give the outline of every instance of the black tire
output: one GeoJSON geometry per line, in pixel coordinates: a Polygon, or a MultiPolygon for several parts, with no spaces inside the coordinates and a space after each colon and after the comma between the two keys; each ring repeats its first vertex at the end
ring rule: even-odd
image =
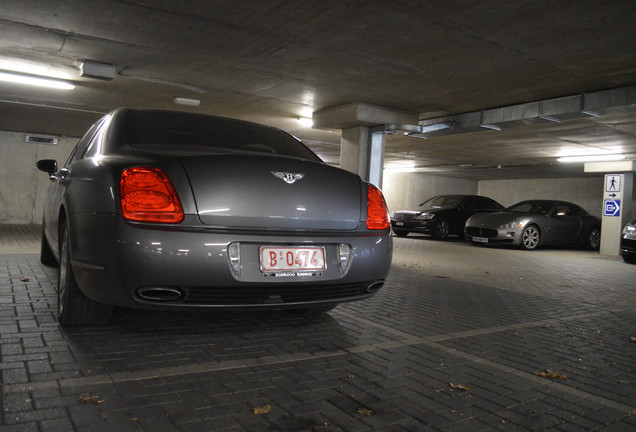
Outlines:
{"type": "Polygon", "coordinates": [[[450,232],[450,226],[447,219],[441,218],[437,222],[432,233],[432,238],[439,240],[442,240],[447,238],[450,232]]]}
{"type": "Polygon", "coordinates": [[[540,242],[541,234],[539,229],[536,225],[532,225],[532,224],[525,227],[521,235],[521,240],[520,247],[525,250],[533,250],[537,248],[540,242]]]}
{"type": "Polygon", "coordinates": [[[397,229],[394,229],[394,232],[396,236],[401,237],[406,237],[409,233],[409,231],[397,229]]]}
{"type": "Polygon", "coordinates": [[[598,227],[594,227],[590,229],[590,230],[587,237],[586,248],[590,250],[598,250],[600,247],[600,240],[601,232],[599,228],[598,227]]]}
{"type": "Polygon", "coordinates": [[[40,262],[43,264],[49,266],[57,266],[57,261],[46,239],[44,231],[44,225],[42,225],[41,236],[41,241],[40,262]]]}
{"type": "Polygon", "coordinates": [[[622,257],[625,263],[632,264],[636,264],[636,257],[632,256],[627,256],[623,255],[622,257]]]}
{"type": "Polygon", "coordinates": [[[104,325],[109,322],[112,314],[113,306],[98,303],[86,297],[79,289],[72,270],[67,226],[64,224],[62,228],[60,237],[61,241],[60,248],[60,263],[58,275],[58,320],[62,326],[85,326],[104,325]]]}

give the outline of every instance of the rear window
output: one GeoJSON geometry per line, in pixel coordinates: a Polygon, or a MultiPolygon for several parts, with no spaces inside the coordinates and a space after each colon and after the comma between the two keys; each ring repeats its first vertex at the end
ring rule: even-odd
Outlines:
{"type": "Polygon", "coordinates": [[[129,145],[136,146],[147,145],[185,148],[190,147],[199,150],[203,148],[213,151],[226,152],[252,152],[288,156],[317,161],[321,160],[301,142],[287,133],[275,128],[242,121],[198,114],[157,111],[131,111],[126,120],[126,140],[129,145]]]}
{"type": "Polygon", "coordinates": [[[440,196],[434,197],[420,204],[420,206],[427,207],[432,207],[453,208],[457,207],[461,202],[464,196],[445,195],[446,196],[440,196]]]}

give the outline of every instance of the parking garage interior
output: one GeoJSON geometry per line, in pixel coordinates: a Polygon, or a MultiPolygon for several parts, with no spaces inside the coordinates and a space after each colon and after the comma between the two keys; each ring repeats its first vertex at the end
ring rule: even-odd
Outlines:
{"type": "Polygon", "coordinates": [[[344,168],[381,187],[391,211],[412,207],[439,194],[481,194],[508,206],[525,199],[556,199],[574,202],[609,225],[620,227],[636,218],[633,185],[636,155],[636,56],[634,52],[636,5],[632,2],[454,2],[447,4],[398,0],[319,2],[199,2],[33,0],[0,3],[0,74],[45,77],[75,86],[68,91],[0,81],[0,431],[182,431],[368,431],[507,431],[636,431],[636,266],[623,263],[618,247],[620,229],[604,233],[600,252],[557,246],[529,252],[506,247],[475,247],[457,236],[441,242],[419,234],[394,239],[393,263],[386,285],[373,298],[340,306],[318,318],[276,313],[117,311],[109,326],[67,329],[56,323],[57,269],[39,262],[42,211],[49,177],[34,168],[37,159],[64,161],[82,135],[99,117],[120,106],[136,106],[221,115],[276,126],[299,138],[328,164],[344,168]],[[604,183],[607,174],[621,175],[628,187],[618,215],[605,215],[604,183]],[[568,156],[617,156],[617,161],[559,162],[568,156]]]}

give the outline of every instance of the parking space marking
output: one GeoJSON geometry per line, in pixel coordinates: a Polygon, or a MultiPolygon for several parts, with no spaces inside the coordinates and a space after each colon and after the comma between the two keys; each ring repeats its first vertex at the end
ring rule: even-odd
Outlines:
{"type": "Polygon", "coordinates": [[[611,312],[598,312],[575,315],[554,319],[524,322],[508,325],[422,337],[414,335],[345,311],[337,311],[337,315],[350,319],[365,325],[385,331],[399,338],[398,340],[354,346],[349,348],[317,352],[305,352],[249,358],[241,360],[224,361],[213,364],[195,364],[149,369],[132,372],[119,372],[97,377],[84,377],[19,384],[4,384],[3,391],[7,394],[55,388],[59,389],[145,380],[163,377],[172,377],[258,367],[259,366],[292,363],[371,352],[410,346],[425,345],[441,352],[484,365],[494,370],[509,374],[541,385],[570,396],[587,400],[631,415],[636,414],[636,407],[630,406],[543,378],[521,370],[489,360],[446,346],[441,343],[449,340],[527,328],[551,325],[579,319],[603,315],[611,312]]]}
{"type": "Polygon", "coordinates": [[[510,325],[479,329],[425,337],[418,337],[356,315],[345,312],[339,312],[350,319],[355,320],[363,324],[389,332],[401,337],[407,338],[409,342],[404,341],[404,345],[425,345],[445,353],[453,355],[475,363],[481,364],[496,370],[513,375],[517,377],[543,385],[570,396],[583,399],[632,415],[636,414],[636,407],[624,404],[546,379],[515,368],[482,358],[444,345],[439,343],[448,340],[520,329],[524,328],[546,326],[584,318],[589,318],[606,314],[613,311],[605,311],[574,315],[560,318],[518,323],[510,325]]]}

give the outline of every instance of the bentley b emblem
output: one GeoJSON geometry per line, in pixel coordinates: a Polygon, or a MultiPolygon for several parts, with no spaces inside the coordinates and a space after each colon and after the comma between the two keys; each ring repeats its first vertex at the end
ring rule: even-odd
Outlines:
{"type": "Polygon", "coordinates": [[[280,172],[272,171],[270,172],[276,177],[281,179],[287,183],[292,184],[298,180],[302,179],[305,175],[302,173],[280,172]]]}

